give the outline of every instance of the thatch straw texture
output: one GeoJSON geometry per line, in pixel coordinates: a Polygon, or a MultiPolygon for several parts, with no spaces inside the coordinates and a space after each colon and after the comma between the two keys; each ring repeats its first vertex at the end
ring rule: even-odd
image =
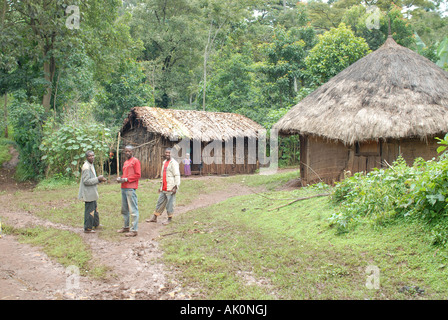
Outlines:
{"type": "Polygon", "coordinates": [[[390,35],[383,46],[345,69],[305,98],[280,119],[274,127],[282,134],[311,134],[333,140],[338,140],[350,145],[356,141],[374,140],[391,138],[416,137],[426,140],[430,136],[448,132],[448,73],[427,59],[409,49],[398,45],[390,35]]]}
{"type": "Polygon", "coordinates": [[[163,136],[172,140],[177,139],[187,138],[199,140],[206,142],[216,140],[224,141],[230,139],[238,137],[244,137],[257,138],[259,131],[263,130],[263,127],[247,117],[238,114],[230,113],[187,110],[164,109],[151,107],[133,107],[124,122],[121,132],[132,126],[135,120],[139,121],[146,129],[149,132],[159,133],[163,136]]]}

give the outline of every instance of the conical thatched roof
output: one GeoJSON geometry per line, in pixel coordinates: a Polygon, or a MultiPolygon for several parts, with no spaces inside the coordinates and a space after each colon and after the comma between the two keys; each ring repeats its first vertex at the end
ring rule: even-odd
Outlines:
{"type": "Polygon", "coordinates": [[[274,127],[282,134],[310,134],[341,141],[347,144],[374,139],[413,137],[425,138],[438,134],[448,132],[448,73],[427,59],[409,49],[398,45],[390,35],[383,46],[353,64],[335,76],[304,99],[279,120],[274,127]]]}
{"type": "Polygon", "coordinates": [[[145,127],[147,131],[158,133],[167,138],[172,139],[180,139],[186,137],[191,139],[195,139],[207,142],[215,140],[220,140],[224,141],[230,138],[243,137],[257,138],[260,131],[265,129],[261,125],[246,117],[239,114],[231,113],[187,110],[164,109],[152,107],[133,107],[124,121],[121,131],[122,133],[130,128],[136,122],[145,127]]]}

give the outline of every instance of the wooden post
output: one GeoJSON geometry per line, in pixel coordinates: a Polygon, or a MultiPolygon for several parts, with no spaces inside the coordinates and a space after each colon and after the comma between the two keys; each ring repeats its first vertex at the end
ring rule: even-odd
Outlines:
{"type": "Polygon", "coordinates": [[[5,130],[4,135],[5,133],[5,138],[8,138],[8,121],[7,102],[7,92],[5,92],[4,99],[4,112],[5,126],[5,130]]]}
{"type": "Polygon", "coordinates": [[[121,132],[118,133],[117,146],[116,152],[117,166],[117,176],[121,175],[120,174],[120,169],[119,164],[120,162],[119,158],[120,160],[119,146],[120,144],[121,132]]]}

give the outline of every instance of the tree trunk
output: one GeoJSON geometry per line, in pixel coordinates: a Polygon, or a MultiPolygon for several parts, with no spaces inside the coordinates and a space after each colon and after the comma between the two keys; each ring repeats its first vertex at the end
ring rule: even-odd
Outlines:
{"type": "Polygon", "coordinates": [[[7,109],[7,92],[5,92],[4,101],[4,111],[5,127],[5,138],[8,138],[8,127],[7,118],[8,114],[7,109]]]}
{"type": "Polygon", "coordinates": [[[43,54],[44,61],[43,66],[45,79],[48,83],[48,88],[47,86],[46,92],[43,97],[42,104],[46,111],[50,111],[50,106],[52,94],[53,81],[56,69],[56,62],[54,57],[51,52],[53,48],[53,44],[55,40],[55,33],[50,38],[46,40],[46,44],[44,45],[43,54]]]}
{"type": "Polygon", "coordinates": [[[207,72],[207,46],[204,55],[204,67],[203,84],[203,111],[205,111],[206,95],[206,90],[207,72]]]}
{"type": "Polygon", "coordinates": [[[60,81],[61,70],[59,70],[57,79],[56,84],[54,97],[53,104],[53,108],[54,110],[53,109],[55,120],[56,118],[56,104],[58,89],[59,79],[60,81]]]}
{"type": "Polygon", "coordinates": [[[203,111],[205,111],[206,95],[206,91],[207,71],[207,64],[208,48],[210,44],[211,39],[212,25],[212,20],[211,20],[208,37],[207,43],[205,47],[204,54],[203,79],[203,111]]]}
{"type": "Polygon", "coordinates": [[[203,86],[203,111],[205,111],[206,93],[207,71],[207,66],[208,54],[211,49],[212,49],[214,41],[216,37],[221,29],[225,24],[227,21],[227,19],[223,20],[225,21],[219,25],[213,36],[214,37],[211,37],[213,26],[213,20],[214,19],[210,18],[210,25],[207,43],[205,47],[204,54],[204,65],[203,86]]]}
{"type": "MultiPolygon", "coordinates": [[[[44,70],[44,77],[47,82],[48,82],[48,86],[42,100],[42,104],[46,111],[50,111],[50,107],[52,92],[52,85],[54,73],[51,62],[46,61],[43,66],[44,70]]],[[[49,59],[54,61],[54,57],[49,59]]]]}

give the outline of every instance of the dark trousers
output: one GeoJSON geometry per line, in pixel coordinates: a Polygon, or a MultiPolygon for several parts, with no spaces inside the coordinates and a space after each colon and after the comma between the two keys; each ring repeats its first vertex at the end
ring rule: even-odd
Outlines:
{"type": "Polygon", "coordinates": [[[85,202],[84,224],[84,230],[90,230],[94,228],[99,226],[99,215],[97,209],[97,204],[96,200],[91,202],[85,202]]]}

